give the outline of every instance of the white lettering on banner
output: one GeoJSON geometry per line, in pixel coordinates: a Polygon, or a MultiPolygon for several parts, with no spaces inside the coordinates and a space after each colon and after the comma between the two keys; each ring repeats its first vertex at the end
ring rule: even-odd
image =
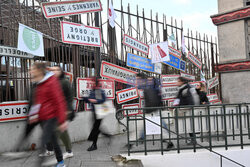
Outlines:
{"type": "MultiPolygon", "coordinates": [[[[88,97],[93,89],[94,84],[95,84],[93,80],[88,78],[77,78],[77,97],[79,98],[88,97]]],[[[103,89],[107,98],[110,99],[114,99],[115,97],[115,85],[113,80],[109,80],[99,79],[99,83],[102,90],[103,89]]]]}
{"type": "Polygon", "coordinates": [[[180,75],[161,75],[161,83],[164,84],[176,84],[178,80],[178,77],[179,79],[180,75]]]}
{"type": "Polygon", "coordinates": [[[10,121],[23,120],[27,118],[28,108],[28,102],[26,101],[14,101],[12,102],[0,103],[0,122],[6,122],[10,121]]]}
{"type": "Polygon", "coordinates": [[[173,55],[179,58],[180,59],[181,59],[182,53],[179,51],[170,46],[168,46],[169,48],[169,54],[173,55]]]}
{"type": "MultiPolygon", "coordinates": [[[[122,105],[122,109],[136,109],[137,108],[138,109],[140,105],[139,103],[134,103],[132,104],[126,104],[122,105]]],[[[140,114],[140,111],[138,110],[124,110],[123,113],[124,116],[128,116],[126,115],[130,116],[140,114]]]]}
{"type": "Polygon", "coordinates": [[[195,81],[195,76],[190,74],[184,73],[181,72],[181,77],[182,77],[186,79],[195,81]]]}
{"type": "Polygon", "coordinates": [[[124,68],[114,64],[103,61],[102,60],[101,69],[101,76],[105,78],[108,78],[114,80],[118,82],[121,82],[126,84],[135,85],[136,77],[137,72],[135,72],[131,70],[124,68]]]}
{"type": "Polygon", "coordinates": [[[216,86],[219,85],[219,81],[218,77],[213,77],[215,78],[212,78],[207,81],[208,87],[208,89],[211,89],[216,86]]]}
{"type": "Polygon", "coordinates": [[[147,55],[149,54],[149,47],[148,45],[137,40],[125,34],[124,35],[123,44],[132,48],[143,53],[147,55]]]}
{"type": "Polygon", "coordinates": [[[63,17],[61,16],[74,15],[84,13],[95,12],[102,11],[102,7],[100,1],[101,0],[78,0],[76,1],[70,1],[52,2],[48,2],[42,3],[42,9],[45,17],[48,18],[63,17]]]}
{"type": "Polygon", "coordinates": [[[161,89],[162,96],[162,100],[168,100],[173,99],[177,97],[178,91],[179,90],[177,85],[165,86],[163,85],[161,89]]]}
{"type": "Polygon", "coordinates": [[[189,52],[187,56],[188,59],[195,65],[200,69],[202,68],[202,62],[195,56],[190,52],[189,52]]]}
{"type": "Polygon", "coordinates": [[[100,28],[96,27],[85,26],[85,25],[73,23],[71,22],[61,21],[61,25],[62,41],[65,43],[82,45],[93,46],[97,47],[101,47],[102,43],[101,36],[101,32],[100,28]]]}
{"type": "Polygon", "coordinates": [[[117,103],[119,104],[133,100],[138,98],[139,97],[137,88],[131,88],[127,89],[124,89],[120,91],[118,91],[116,92],[117,98],[117,103]]]}
{"type": "Polygon", "coordinates": [[[19,57],[24,58],[32,58],[35,56],[26,52],[21,51],[16,48],[12,47],[4,46],[0,46],[0,55],[7,56],[19,57]]]}
{"type": "Polygon", "coordinates": [[[207,97],[210,103],[211,102],[218,101],[219,99],[218,100],[218,95],[216,94],[211,94],[207,95],[207,97]]]}

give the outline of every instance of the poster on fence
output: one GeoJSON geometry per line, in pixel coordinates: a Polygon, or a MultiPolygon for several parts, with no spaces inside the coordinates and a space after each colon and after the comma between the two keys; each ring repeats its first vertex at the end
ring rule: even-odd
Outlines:
{"type": "Polygon", "coordinates": [[[139,98],[139,96],[137,88],[127,88],[129,89],[124,89],[116,92],[117,98],[117,103],[119,104],[133,100],[139,98]]]}
{"type": "Polygon", "coordinates": [[[82,24],[79,24],[65,21],[61,21],[61,30],[62,42],[70,44],[84,45],[88,46],[101,47],[102,45],[101,33],[101,29],[97,27],[86,26],[82,24]]]}
{"type": "Polygon", "coordinates": [[[218,85],[219,85],[219,81],[218,77],[213,77],[215,78],[212,78],[207,81],[208,89],[211,89],[218,85]]]}
{"type": "Polygon", "coordinates": [[[160,125],[160,116],[147,116],[145,117],[148,119],[147,121],[146,119],[146,135],[152,135],[161,134],[161,130],[160,126],[158,126],[154,124],[155,122],[157,124],[160,125]],[[150,120],[149,122],[148,120],[150,120]],[[153,121],[151,122],[150,121],[153,121]],[[152,122],[154,122],[154,123],[153,123],[152,122]]]}
{"type": "Polygon", "coordinates": [[[177,84],[178,78],[181,76],[179,75],[161,75],[161,84],[164,84],[162,85],[167,84],[169,85],[170,83],[170,85],[177,84]]]}
{"type": "Polygon", "coordinates": [[[136,39],[131,37],[126,34],[124,34],[123,40],[123,44],[134,49],[147,55],[149,54],[149,46],[146,44],[141,42],[136,39]]]}
{"type": "Polygon", "coordinates": [[[169,52],[168,46],[168,42],[166,41],[164,42],[153,44],[151,44],[150,47],[149,58],[151,58],[152,62],[153,63],[157,63],[166,61],[166,62],[170,61],[169,52]]]}
{"type": "Polygon", "coordinates": [[[44,57],[44,50],[43,35],[42,33],[25,25],[19,23],[18,38],[18,45],[17,49],[24,52],[30,53],[30,54],[42,57],[44,57]]]}
{"type": "Polygon", "coordinates": [[[178,86],[176,85],[163,85],[161,89],[162,96],[162,100],[166,100],[175,99],[177,97],[178,91],[178,86]]]}
{"type": "Polygon", "coordinates": [[[196,66],[200,69],[202,68],[202,63],[200,59],[199,59],[190,52],[187,54],[187,58],[196,66]]]}
{"type": "Polygon", "coordinates": [[[102,11],[102,5],[100,1],[100,0],[68,0],[64,1],[50,2],[45,2],[41,4],[42,10],[44,15],[47,19],[50,18],[61,17],[65,16],[81,14],[86,13],[102,11]]]}
{"type": "Polygon", "coordinates": [[[125,116],[129,115],[128,116],[138,115],[140,112],[138,109],[139,107],[140,109],[140,104],[138,103],[134,103],[132,104],[126,104],[122,105],[122,109],[136,109],[138,110],[125,110],[123,111],[123,115],[125,116]]]}

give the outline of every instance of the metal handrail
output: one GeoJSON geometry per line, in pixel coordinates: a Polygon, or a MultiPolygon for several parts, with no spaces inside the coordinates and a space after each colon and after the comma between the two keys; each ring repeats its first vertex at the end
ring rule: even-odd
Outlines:
{"type": "MultiPolygon", "coordinates": [[[[145,117],[145,113],[144,111],[148,109],[155,109],[160,110],[172,108],[170,109],[184,109],[191,108],[192,110],[195,108],[207,108],[209,109],[211,107],[223,107],[225,110],[225,106],[244,106],[248,107],[249,104],[250,106],[250,103],[245,103],[237,104],[239,103],[234,103],[232,104],[222,104],[204,105],[198,105],[194,106],[194,105],[183,106],[165,107],[166,106],[158,107],[151,107],[139,108],[119,109],[116,113],[116,118],[120,124],[124,126],[128,132],[129,134],[129,127],[123,124],[121,121],[124,117],[124,116],[122,113],[122,111],[135,110],[139,110],[143,111],[143,116],[137,116],[142,118],[144,122],[144,127],[145,125],[145,120],[146,120],[168,131],[174,134],[178,137],[182,139],[187,139],[181,135],[180,135],[175,132],[170,130],[171,129],[166,128],[161,125],[156,123],[145,117]]],[[[245,166],[223,155],[217,152],[212,150],[212,148],[209,149],[197,143],[196,145],[200,146],[200,147],[209,151],[212,153],[217,155],[220,156],[220,163],[221,167],[222,167],[222,160],[223,158],[238,165],[238,166],[245,167],[245,166]]],[[[126,117],[130,117],[127,112],[126,117]]],[[[128,146],[128,153],[129,151],[130,150],[128,146]]],[[[192,140],[188,139],[186,140],[190,141],[192,140]]],[[[147,154],[145,149],[145,155],[147,154]]],[[[128,138],[128,143],[129,141],[129,136],[128,138]]],[[[145,140],[144,143],[146,143],[145,140]]],[[[160,113],[161,115],[161,112],[160,113]]],[[[128,124],[128,121],[127,122],[128,124]]],[[[144,130],[145,132],[145,129],[144,130]]]]}

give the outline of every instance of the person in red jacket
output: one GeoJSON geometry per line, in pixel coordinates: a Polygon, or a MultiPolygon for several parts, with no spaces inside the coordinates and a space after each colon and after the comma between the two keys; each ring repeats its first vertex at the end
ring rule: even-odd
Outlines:
{"type": "MultiPolygon", "coordinates": [[[[29,112],[28,119],[28,124],[36,124],[38,121],[42,126],[42,136],[41,140],[42,140],[41,144],[42,148],[41,151],[44,152],[46,151],[45,145],[50,141],[53,145],[58,163],[56,166],[59,167],[65,167],[64,163],[61,149],[57,141],[56,130],[57,126],[62,132],[67,129],[66,114],[66,108],[67,110],[65,98],[63,94],[62,89],[58,80],[53,73],[46,71],[46,67],[45,63],[35,62],[32,66],[30,72],[32,81],[36,83],[36,87],[33,91],[33,95],[32,102],[29,112]]],[[[43,161],[43,158],[41,158],[40,165],[43,161]]]]}

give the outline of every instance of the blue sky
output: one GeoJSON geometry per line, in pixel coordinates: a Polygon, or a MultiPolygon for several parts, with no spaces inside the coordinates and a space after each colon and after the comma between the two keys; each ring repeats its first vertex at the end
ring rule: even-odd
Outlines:
{"type": "MultiPolygon", "coordinates": [[[[130,3],[131,9],[135,14],[136,8],[137,3],[139,6],[140,12],[142,8],[144,8],[147,16],[149,16],[150,9],[152,9],[153,13],[154,13],[158,12],[161,17],[165,13],[168,19],[172,16],[172,17],[177,19],[178,21],[183,20],[184,24],[184,29],[190,28],[191,30],[200,32],[201,34],[205,33],[209,35],[217,36],[217,29],[215,25],[211,22],[210,16],[217,13],[218,9],[217,8],[217,0],[162,0],[123,0],[123,5],[126,6],[129,2],[130,3]]],[[[116,8],[120,9],[120,5],[121,1],[119,0],[113,0],[114,8],[116,8]]],[[[103,7],[107,6],[106,5],[107,0],[102,0],[102,2],[104,6],[103,7]]]]}

